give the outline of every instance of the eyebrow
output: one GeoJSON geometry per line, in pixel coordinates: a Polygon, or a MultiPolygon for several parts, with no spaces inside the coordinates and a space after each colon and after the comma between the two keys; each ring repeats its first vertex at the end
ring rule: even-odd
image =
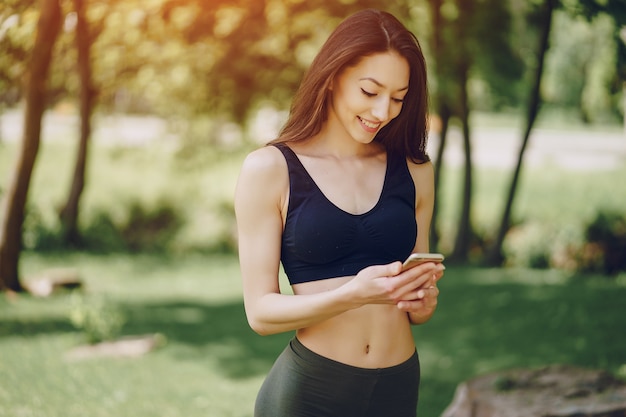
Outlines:
{"type": "MultiPolygon", "coordinates": [[[[382,88],[385,88],[385,85],[384,85],[375,79],[370,77],[363,77],[365,78],[360,78],[359,81],[363,81],[365,80],[373,82],[373,83],[382,88]]],[[[406,87],[398,89],[397,91],[400,92],[406,90],[408,90],[409,86],[406,86],[406,87]]]]}

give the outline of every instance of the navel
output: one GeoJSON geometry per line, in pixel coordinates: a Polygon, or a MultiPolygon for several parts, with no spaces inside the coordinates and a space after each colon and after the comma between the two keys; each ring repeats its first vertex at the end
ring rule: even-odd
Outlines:
{"type": "Polygon", "coordinates": [[[370,345],[368,343],[365,347],[365,354],[369,354],[370,349],[370,345]]]}

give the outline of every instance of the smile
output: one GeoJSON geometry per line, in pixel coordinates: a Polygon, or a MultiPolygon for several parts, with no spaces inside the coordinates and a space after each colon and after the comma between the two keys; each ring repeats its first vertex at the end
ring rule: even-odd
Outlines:
{"type": "Polygon", "coordinates": [[[364,119],[359,116],[357,116],[357,117],[363,126],[367,128],[369,130],[375,130],[379,128],[381,124],[380,122],[376,123],[368,121],[364,119]]]}

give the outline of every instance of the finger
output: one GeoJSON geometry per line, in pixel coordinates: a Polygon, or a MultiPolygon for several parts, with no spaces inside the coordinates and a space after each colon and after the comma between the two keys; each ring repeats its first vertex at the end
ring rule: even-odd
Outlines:
{"type": "Polygon", "coordinates": [[[426,309],[430,310],[435,308],[427,306],[423,300],[415,300],[413,301],[402,301],[397,304],[397,308],[402,311],[409,312],[414,312],[423,311],[426,309]]]}
{"type": "Polygon", "coordinates": [[[391,263],[383,265],[374,265],[368,268],[373,276],[386,277],[384,276],[391,277],[395,276],[400,273],[402,266],[402,262],[396,261],[391,263]]]}
{"type": "Polygon", "coordinates": [[[405,296],[401,301],[407,301],[422,300],[428,298],[434,298],[438,297],[439,293],[439,289],[433,285],[429,285],[431,286],[421,288],[415,292],[410,293],[405,296]]]}
{"type": "Polygon", "coordinates": [[[445,268],[446,267],[442,264],[439,264],[436,269],[435,273],[434,274],[434,282],[436,282],[442,278],[444,274],[445,268]]]}
{"type": "Polygon", "coordinates": [[[436,271],[436,268],[434,264],[430,263],[431,264],[420,265],[404,272],[396,277],[398,288],[405,292],[411,291],[430,283],[432,280],[436,271]]]}
{"type": "Polygon", "coordinates": [[[397,303],[397,307],[399,310],[408,312],[411,311],[416,311],[423,307],[424,304],[422,300],[415,300],[413,301],[401,301],[397,303]]]}
{"type": "Polygon", "coordinates": [[[428,295],[421,299],[405,300],[400,301],[396,304],[398,309],[409,312],[410,311],[417,311],[422,309],[434,310],[438,304],[437,300],[438,290],[429,289],[428,291],[432,294],[432,296],[428,295]]]}

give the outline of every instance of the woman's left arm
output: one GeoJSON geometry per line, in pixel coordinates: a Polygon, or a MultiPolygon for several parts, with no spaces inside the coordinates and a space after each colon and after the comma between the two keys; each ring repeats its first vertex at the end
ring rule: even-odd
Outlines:
{"type": "MultiPolygon", "coordinates": [[[[431,162],[418,164],[408,161],[408,165],[414,182],[416,191],[415,214],[418,229],[418,233],[416,243],[413,252],[429,253],[429,246],[430,230],[433,211],[435,194],[434,185],[434,170],[431,162]]],[[[419,294],[421,297],[415,300],[398,302],[398,308],[407,312],[409,319],[412,324],[422,324],[428,321],[433,315],[437,305],[437,299],[439,292],[437,285],[437,281],[443,276],[443,265],[440,265],[430,281],[422,287],[419,294]]]]}

